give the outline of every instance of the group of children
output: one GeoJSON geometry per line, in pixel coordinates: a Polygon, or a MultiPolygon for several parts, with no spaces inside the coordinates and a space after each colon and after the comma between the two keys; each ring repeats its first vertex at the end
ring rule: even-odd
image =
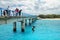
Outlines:
{"type": "MultiPolygon", "coordinates": [[[[20,11],[17,7],[14,12],[15,12],[16,16],[19,16],[17,15],[21,16],[21,14],[22,8],[20,11]]],[[[3,13],[4,16],[10,16],[10,10],[4,10],[3,13]]],[[[35,30],[35,26],[33,26],[32,29],[33,33],[35,30]]]]}
{"type": "MultiPolygon", "coordinates": [[[[4,10],[3,12],[3,16],[10,16],[11,12],[11,10],[4,10]]],[[[17,7],[14,12],[16,15],[17,17],[19,15],[20,17],[22,9],[20,11],[17,7]]]]}

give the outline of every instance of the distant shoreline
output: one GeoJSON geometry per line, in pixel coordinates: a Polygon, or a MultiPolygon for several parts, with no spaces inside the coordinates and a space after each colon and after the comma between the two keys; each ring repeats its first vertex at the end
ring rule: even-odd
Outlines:
{"type": "Polygon", "coordinates": [[[38,17],[37,19],[44,20],[60,20],[60,18],[42,18],[38,17]]]}
{"type": "Polygon", "coordinates": [[[60,18],[42,18],[44,19],[40,18],[43,20],[60,20],[60,18]]]}

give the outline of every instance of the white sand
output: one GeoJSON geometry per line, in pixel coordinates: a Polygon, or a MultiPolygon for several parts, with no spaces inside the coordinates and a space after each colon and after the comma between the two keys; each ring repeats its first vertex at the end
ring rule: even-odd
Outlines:
{"type": "Polygon", "coordinates": [[[60,20],[60,18],[47,18],[45,19],[41,19],[44,20],[60,20]]]}

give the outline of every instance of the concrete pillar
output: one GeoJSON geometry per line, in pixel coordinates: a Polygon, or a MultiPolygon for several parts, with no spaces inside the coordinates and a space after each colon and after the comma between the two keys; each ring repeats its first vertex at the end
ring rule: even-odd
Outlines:
{"type": "Polygon", "coordinates": [[[24,32],[25,30],[25,20],[24,18],[21,22],[21,32],[24,32]]]}
{"type": "Polygon", "coordinates": [[[14,22],[13,25],[13,31],[16,32],[16,22],[14,22]]]}
{"type": "Polygon", "coordinates": [[[34,18],[33,17],[32,22],[34,22],[34,18]]]}
{"type": "Polygon", "coordinates": [[[27,26],[27,19],[25,19],[25,26],[27,26]]]}
{"type": "Polygon", "coordinates": [[[29,25],[31,25],[31,19],[29,19],[29,25]]]}
{"type": "Polygon", "coordinates": [[[34,23],[37,19],[36,18],[32,18],[32,23],[34,23]]]}
{"type": "Polygon", "coordinates": [[[36,22],[37,18],[37,16],[35,19],[36,22]]]}
{"type": "Polygon", "coordinates": [[[32,17],[32,24],[34,20],[32,17]]]}
{"type": "Polygon", "coordinates": [[[34,23],[32,21],[32,17],[31,19],[31,23],[34,23]]]}
{"type": "Polygon", "coordinates": [[[34,18],[34,23],[36,20],[36,18],[34,18]]]}

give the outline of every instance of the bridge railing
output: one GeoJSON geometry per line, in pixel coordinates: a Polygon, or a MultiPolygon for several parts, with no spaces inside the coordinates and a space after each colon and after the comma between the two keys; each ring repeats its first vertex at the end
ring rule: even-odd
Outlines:
{"type": "Polygon", "coordinates": [[[36,18],[38,16],[23,16],[22,12],[20,16],[19,13],[17,17],[15,11],[11,10],[9,10],[7,15],[5,17],[3,13],[4,10],[0,10],[0,18],[5,18],[3,17],[8,18],[36,18]]]}
{"type": "MultiPolygon", "coordinates": [[[[18,12],[18,15],[15,11],[11,10],[8,10],[8,13],[6,13],[6,16],[16,16],[21,16],[22,14],[20,12],[20,15],[19,14],[18,12]]],[[[0,17],[3,16],[4,16],[4,15],[3,11],[5,10],[0,10],[0,17]]]]}

